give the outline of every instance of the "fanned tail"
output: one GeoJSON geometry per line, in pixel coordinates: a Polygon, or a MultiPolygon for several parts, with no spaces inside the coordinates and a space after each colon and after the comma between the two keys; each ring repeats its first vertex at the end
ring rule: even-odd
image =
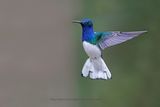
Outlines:
{"type": "Polygon", "coordinates": [[[88,76],[92,79],[103,79],[108,80],[106,79],[111,79],[111,74],[103,59],[100,57],[98,58],[94,58],[94,59],[92,58],[88,58],[85,63],[82,70],[82,76],[84,77],[88,77],[88,76]]]}

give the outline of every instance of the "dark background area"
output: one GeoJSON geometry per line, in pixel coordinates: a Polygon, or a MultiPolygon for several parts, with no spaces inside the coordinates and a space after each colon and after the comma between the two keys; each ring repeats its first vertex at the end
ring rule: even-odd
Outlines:
{"type": "MultiPolygon", "coordinates": [[[[111,47],[107,49],[103,52],[103,57],[109,68],[112,73],[113,79],[108,81],[95,81],[87,79],[80,78],[80,76],[78,80],[79,94],[80,97],[99,98],[102,100],[95,101],[81,102],[79,106],[87,107],[91,106],[95,107],[97,106],[120,107],[159,107],[160,105],[159,98],[160,100],[160,84],[159,86],[160,78],[160,59],[159,57],[160,53],[159,42],[160,38],[159,34],[160,22],[159,24],[160,14],[159,9],[160,1],[158,0],[98,0],[83,0],[83,6],[82,13],[76,17],[80,19],[85,17],[92,18],[94,22],[94,27],[95,31],[126,31],[147,30],[148,32],[134,39],[116,46],[111,47]]],[[[85,53],[83,52],[83,48],[77,49],[79,53],[76,57],[80,56],[77,63],[78,65],[78,69],[80,70],[87,57],[85,53]]],[[[78,35],[81,31],[78,30],[81,28],[76,28],[78,29],[76,33],[78,35]]]]}

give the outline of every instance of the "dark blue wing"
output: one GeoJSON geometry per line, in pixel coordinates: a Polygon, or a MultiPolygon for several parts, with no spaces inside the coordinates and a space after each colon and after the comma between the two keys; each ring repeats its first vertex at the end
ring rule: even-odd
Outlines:
{"type": "Polygon", "coordinates": [[[104,49],[111,46],[116,45],[131,39],[141,34],[147,32],[145,31],[140,31],[126,32],[114,31],[116,32],[112,31],[114,32],[105,32],[100,34],[96,33],[97,35],[101,36],[100,40],[99,40],[98,44],[102,50],[103,49],[104,49]]]}

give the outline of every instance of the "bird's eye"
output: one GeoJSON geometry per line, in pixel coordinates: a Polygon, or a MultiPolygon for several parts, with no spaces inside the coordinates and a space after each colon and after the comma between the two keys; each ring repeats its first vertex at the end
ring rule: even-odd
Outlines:
{"type": "Polygon", "coordinates": [[[88,27],[89,26],[92,26],[92,23],[91,22],[87,22],[88,27]]]}

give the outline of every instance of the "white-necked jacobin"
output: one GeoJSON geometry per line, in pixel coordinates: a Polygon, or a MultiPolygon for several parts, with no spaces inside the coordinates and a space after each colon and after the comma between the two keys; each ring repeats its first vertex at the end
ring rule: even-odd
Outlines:
{"type": "Polygon", "coordinates": [[[82,72],[82,76],[84,77],[88,77],[88,76],[92,79],[105,79],[103,80],[111,79],[111,73],[105,63],[101,56],[102,56],[101,51],[111,46],[116,45],[131,39],[147,31],[142,31],[124,32],[117,31],[99,32],[94,32],[93,25],[93,23],[91,19],[86,18],[79,21],[75,20],[72,22],[81,24],[82,28],[82,37],[83,47],[85,51],[89,57],[86,61],[83,67],[82,72]]]}

